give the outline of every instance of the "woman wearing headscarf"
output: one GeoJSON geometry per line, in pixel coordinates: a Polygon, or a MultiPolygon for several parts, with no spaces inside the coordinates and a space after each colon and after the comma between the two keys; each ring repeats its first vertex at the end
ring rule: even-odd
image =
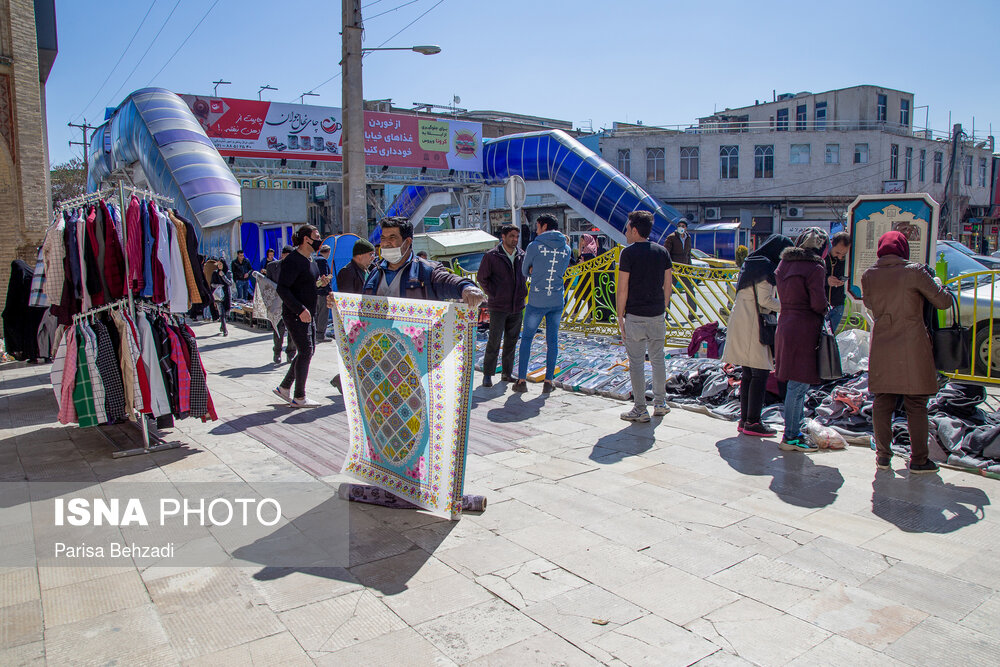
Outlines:
{"type": "Polygon", "coordinates": [[[234,282],[228,265],[223,255],[216,262],[216,267],[211,277],[210,284],[214,290],[217,287],[221,287],[224,295],[222,300],[217,302],[220,312],[221,326],[220,330],[223,336],[228,336],[227,324],[232,304],[232,289],[234,282]]]}
{"type": "Polygon", "coordinates": [[[582,237],[580,247],[580,261],[586,261],[595,258],[598,252],[598,247],[596,239],[591,234],[583,234],[582,237]]]}
{"type": "Polygon", "coordinates": [[[876,464],[878,468],[889,469],[891,460],[891,418],[900,397],[905,408],[911,445],[909,469],[912,473],[931,473],[937,470],[936,464],[928,459],[927,397],[937,392],[937,372],[934,364],[930,337],[925,327],[923,316],[925,301],[940,309],[950,308],[952,301],[950,294],[943,289],[924,265],[909,261],[909,246],[906,237],[898,231],[889,231],[880,238],[877,249],[877,262],[862,275],[863,302],[875,318],[871,340],[869,368],[869,390],[874,394],[873,417],[876,448],[876,464]]]}
{"type": "Polygon", "coordinates": [[[773,367],[773,350],[761,343],[758,311],[763,314],[775,313],[780,310],[774,275],[782,251],[793,245],[790,238],[780,235],[773,235],[744,260],[736,285],[736,294],[728,326],[726,341],[722,361],[742,367],[740,390],[740,416],[738,431],[749,436],[766,437],[774,436],[776,432],[763,424],[761,420],[766,380],[773,367]]]}
{"type": "Polygon", "coordinates": [[[798,236],[794,247],[784,248],[776,273],[776,283],[781,309],[776,332],[775,373],[778,380],[787,384],[784,405],[784,432],[779,448],[785,451],[809,452],[818,450],[801,432],[805,396],[811,385],[820,383],[817,355],[820,334],[828,304],[825,292],[826,275],[825,256],[829,248],[827,233],[816,227],[811,227],[798,236]]]}

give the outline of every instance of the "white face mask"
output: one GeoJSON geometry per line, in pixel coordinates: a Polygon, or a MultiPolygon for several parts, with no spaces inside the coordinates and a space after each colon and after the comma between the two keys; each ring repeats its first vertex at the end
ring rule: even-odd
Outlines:
{"type": "Polygon", "coordinates": [[[390,264],[395,264],[401,261],[403,257],[402,248],[383,248],[381,252],[382,258],[386,260],[390,264]]]}
{"type": "Polygon", "coordinates": [[[682,228],[678,227],[678,234],[683,237],[684,236],[685,236],[687,232],[686,228],[682,228]]]}

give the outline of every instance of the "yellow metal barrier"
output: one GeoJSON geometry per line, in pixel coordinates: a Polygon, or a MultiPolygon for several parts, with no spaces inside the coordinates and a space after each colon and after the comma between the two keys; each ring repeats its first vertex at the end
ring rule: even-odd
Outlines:
{"type": "MultiPolygon", "coordinates": [[[[958,296],[958,317],[962,325],[970,328],[972,342],[968,367],[947,375],[955,380],[987,384],[1000,384],[1000,319],[1000,308],[995,313],[997,294],[997,281],[1000,277],[1000,271],[981,271],[957,276],[944,282],[945,286],[958,296]]],[[[946,322],[951,323],[953,319],[949,311],[946,322]]]]}
{"type": "MultiPolygon", "coordinates": [[[[674,266],[674,290],[668,310],[667,325],[667,342],[687,344],[695,328],[711,322],[727,323],[735,294],[735,281],[739,270],[734,268],[704,268],[679,264],[674,266]]],[[[618,264],[621,248],[616,247],[602,255],[569,268],[564,275],[566,298],[560,327],[567,330],[596,334],[618,335],[615,304],[618,264]]]]}

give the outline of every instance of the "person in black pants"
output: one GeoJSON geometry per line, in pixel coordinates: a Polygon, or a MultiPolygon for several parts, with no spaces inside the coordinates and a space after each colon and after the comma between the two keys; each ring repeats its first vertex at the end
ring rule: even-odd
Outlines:
{"type": "Polygon", "coordinates": [[[306,224],[296,230],[292,237],[297,249],[282,260],[277,285],[277,292],[282,301],[282,320],[289,336],[296,346],[296,353],[282,382],[273,392],[294,407],[316,407],[320,404],[306,397],[305,389],[309,366],[315,347],[315,335],[314,318],[317,301],[316,296],[317,281],[319,277],[318,269],[311,257],[321,246],[321,237],[316,227],[306,224]],[[294,394],[290,393],[294,382],[294,394]]]}
{"type": "Polygon", "coordinates": [[[503,351],[501,361],[501,381],[512,383],[515,349],[520,333],[525,300],[528,292],[525,278],[521,270],[525,252],[518,247],[519,229],[512,225],[505,225],[500,228],[501,243],[485,253],[477,274],[477,280],[488,296],[489,326],[489,336],[484,357],[483,376],[483,386],[490,387],[493,383],[492,377],[503,340],[503,351]]]}
{"type": "MultiPolygon", "coordinates": [[[[273,250],[268,250],[269,263],[265,267],[264,275],[276,284],[280,275],[281,260],[294,251],[294,250],[289,244],[282,248],[280,260],[275,260],[273,250]]],[[[283,342],[286,337],[286,331],[284,322],[280,320],[272,333],[273,337],[273,363],[278,366],[281,362],[281,350],[283,342]]],[[[286,361],[290,362],[294,355],[294,343],[290,337],[288,337],[285,349],[286,361]]]]}
{"type": "Polygon", "coordinates": [[[327,343],[326,334],[329,310],[326,304],[328,294],[332,292],[331,284],[333,277],[329,261],[331,254],[331,249],[329,245],[322,245],[315,261],[319,272],[319,277],[316,287],[316,316],[315,327],[316,343],[327,343]]]}
{"type": "Polygon", "coordinates": [[[234,283],[232,275],[224,257],[220,257],[216,262],[217,269],[212,273],[211,282],[212,288],[221,287],[223,292],[223,299],[216,302],[220,312],[221,326],[220,331],[224,337],[228,336],[227,321],[229,318],[232,305],[232,290],[234,283]]]}

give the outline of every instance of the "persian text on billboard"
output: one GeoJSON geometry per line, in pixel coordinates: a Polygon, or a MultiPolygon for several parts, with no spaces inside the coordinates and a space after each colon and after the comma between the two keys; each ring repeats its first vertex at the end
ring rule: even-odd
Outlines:
{"type": "MultiPolygon", "coordinates": [[[[222,156],[342,161],[342,110],[338,108],[247,100],[181,95],[222,156]]],[[[376,165],[482,171],[482,125],[473,122],[366,111],[364,124],[366,163],[376,165]]]]}

